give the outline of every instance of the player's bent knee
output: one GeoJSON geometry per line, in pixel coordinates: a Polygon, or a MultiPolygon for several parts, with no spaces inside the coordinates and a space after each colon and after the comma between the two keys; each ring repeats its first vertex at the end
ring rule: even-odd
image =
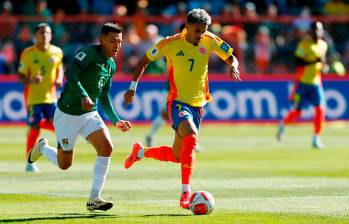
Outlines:
{"type": "Polygon", "coordinates": [[[113,145],[110,141],[106,141],[104,142],[98,147],[97,152],[98,156],[109,157],[112,153],[113,149],[113,145]]]}
{"type": "Polygon", "coordinates": [[[67,170],[72,164],[73,156],[73,150],[66,151],[61,148],[60,145],[59,145],[57,153],[58,165],[59,168],[63,170],[67,170]]]}
{"type": "Polygon", "coordinates": [[[62,161],[58,161],[58,165],[60,169],[65,170],[66,170],[71,167],[72,163],[70,162],[62,161]]]}

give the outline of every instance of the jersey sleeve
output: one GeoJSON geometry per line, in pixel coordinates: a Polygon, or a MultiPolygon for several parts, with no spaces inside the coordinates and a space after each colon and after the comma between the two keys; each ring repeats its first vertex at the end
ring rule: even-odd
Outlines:
{"type": "Polygon", "coordinates": [[[77,74],[79,74],[85,69],[95,60],[94,57],[95,54],[92,52],[93,50],[87,48],[77,53],[72,62],[67,68],[64,74],[68,81],[76,92],[80,98],[88,97],[88,95],[86,91],[81,84],[77,74]]]}
{"type": "Polygon", "coordinates": [[[111,100],[110,93],[109,93],[111,88],[112,82],[112,76],[111,76],[106,84],[103,89],[102,92],[101,96],[99,97],[99,101],[101,105],[104,112],[108,118],[113,124],[113,125],[117,125],[116,124],[120,119],[116,112],[115,111],[111,100]]]}
{"type": "Polygon", "coordinates": [[[213,38],[210,38],[212,42],[213,49],[212,51],[219,57],[224,61],[231,56],[233,52],[233,48],[228,44],[220,38],[217,36],[213,34],[211,34],[213,38]]]}
{"type": "Polygon", "coordinates": [[[90,48],[85,48],[77,53],[74,58],[72,62],[72,64],[74,64],[78,65],[83,69],[87,68],[91,63],[95,61],[95,58],[98,58],[98,56],[96,56],[96,52],[94,52],[94,49],[90,48]]]}
{"type": "Polygon", "coordinates": [[[28,53],[27,51],[23,51],[20,57],[19,65],[18,69],[18,73],[24,74],[27,75],[29,71],[29,60],[28,53]]]}
{"type": "Polygon", "coordinates": [[[305,58],[305,54],[304,41],[300,41],[302,42],[298,42],[300,43],[298,44],[294,54],[295,54],[296,57],[304,59],[302,58],[305,58]]]}
{"type": "Polygon", "coordinates": [[[154,61],[159,59],[160,58],[164,56],[163,53],[163,45],[166,41],[166,39],[159,41],[157,44],[151,47],[147,50],[146,55],[150,61],[154,61]]]}

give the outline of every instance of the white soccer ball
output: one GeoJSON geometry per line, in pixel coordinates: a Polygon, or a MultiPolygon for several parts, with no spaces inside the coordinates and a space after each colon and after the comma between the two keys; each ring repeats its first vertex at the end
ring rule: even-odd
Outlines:
{"type": "Polygon", "coordinates": [[[209,192],[205,191],[195,191],[191,196],[189,204],[189,209],[196,215],[207,215],[211,213],[214,208],[215,200],[213,196],[209,192]]]}

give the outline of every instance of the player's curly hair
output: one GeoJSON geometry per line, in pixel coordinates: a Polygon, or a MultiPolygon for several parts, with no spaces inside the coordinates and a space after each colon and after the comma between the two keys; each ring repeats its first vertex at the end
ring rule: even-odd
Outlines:
{"type": "Polygon", "coordinates": [[[206,25],[210,25],[211,23],[211,19],[210,15],[203,9],[198,8],[191,10],[187,15],[187,17],[186,22],[191,24],[198,23],[204,24],[206,25]]]}
{"type": "Polygon", "coordinates": [[[123,29],[122,28],[121,26],[116,23],[108,22],[103,25],[101,30],[101,34],[106,35],[108,35],[109,32],[121,33],[123,29]]]}

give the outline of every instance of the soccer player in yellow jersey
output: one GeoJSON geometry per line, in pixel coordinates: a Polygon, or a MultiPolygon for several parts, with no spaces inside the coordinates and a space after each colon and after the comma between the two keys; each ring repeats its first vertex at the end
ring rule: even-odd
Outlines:
{"type": "MultiPolygon", "coordinates": [[[[63,54],[60,48],[49,43],[52,39],[52,31],[48,24],[44,23],[40,23],[35,29],[35,36],[36,42],[34,45],[27,48],[22,52],[18,69],[19,81],[24,84],[24,95],[27,108],[27,123],[29,127],[26,144],[26,155],[37,141],[40,133],[41,128],[47,129],[53,131],[53,117],[56,106],[55,105],[57,99],[56,94],[56,87],[60,87],[62,85],[63,75],[63,69],[62,62],[63,54]]],[[[39,171],[35,164],[27,163],[26,169],[28,172],[33,171],[39,171]]]]}
{"type": "Polygon", "coordinates": [[[320,149],[324,147],[324,146],[320,139],[320,135],[325,117],[324,96],[324,93],[321,81],[321,70],[323,69],[325,62],[325,58],[328,47],[327,43],[322,39],[324,31],[322,23],[318,22],[313,22],[311,25],[310,35],[302,39],[295,52],[298,67],[296,77],[294,84],[294,88],[289,98],[294,101],[294,107],[279,124],[277,135],[277,140],[282,141],[284,133],[284,126],[295,121],[296,119],[300,117],[301,111],[305,104],[307,102],[313,105],[315,114],[314,119],[314,134],[312,143],[312,147],[320,149]]]}
{"type": "Polygon", "coordinates": [[[129,90],[124,95],[126,106],[133,101],[138,80],[149,63],[162,57],[166,57],[170,83],[170,88],[167,100],[168,110],[169,116],[172,122],[172,126],[175,131],[175,136],[173,146],[144,147],[139,143],[134,143],[131,154],[125,159],[124,166],[127,170],[133,163],[140,160],[144,157],[152,158],[162,161],[169,161],[181,164],[182,186],[182,191],[179,204],[183,208],[188,209],[191,192],[190,185],[195,156],[194,150],[198,142],[198,131],[202,116],[203,106],[212,99],[209,91],[207,70],[209,57],[210,53],[215,53],[230,66],[230,77],[240,80],[238,68],[238,60],[232,55],[233,50],[227,43],[215,35],[207,31],[208,27],[211,23],[211,18],[205,10],[201,9],[194,9],[187,14],[186,23],[186,27],[181,33],[165,38],[149,49],[136,67],[129,90]]]}

